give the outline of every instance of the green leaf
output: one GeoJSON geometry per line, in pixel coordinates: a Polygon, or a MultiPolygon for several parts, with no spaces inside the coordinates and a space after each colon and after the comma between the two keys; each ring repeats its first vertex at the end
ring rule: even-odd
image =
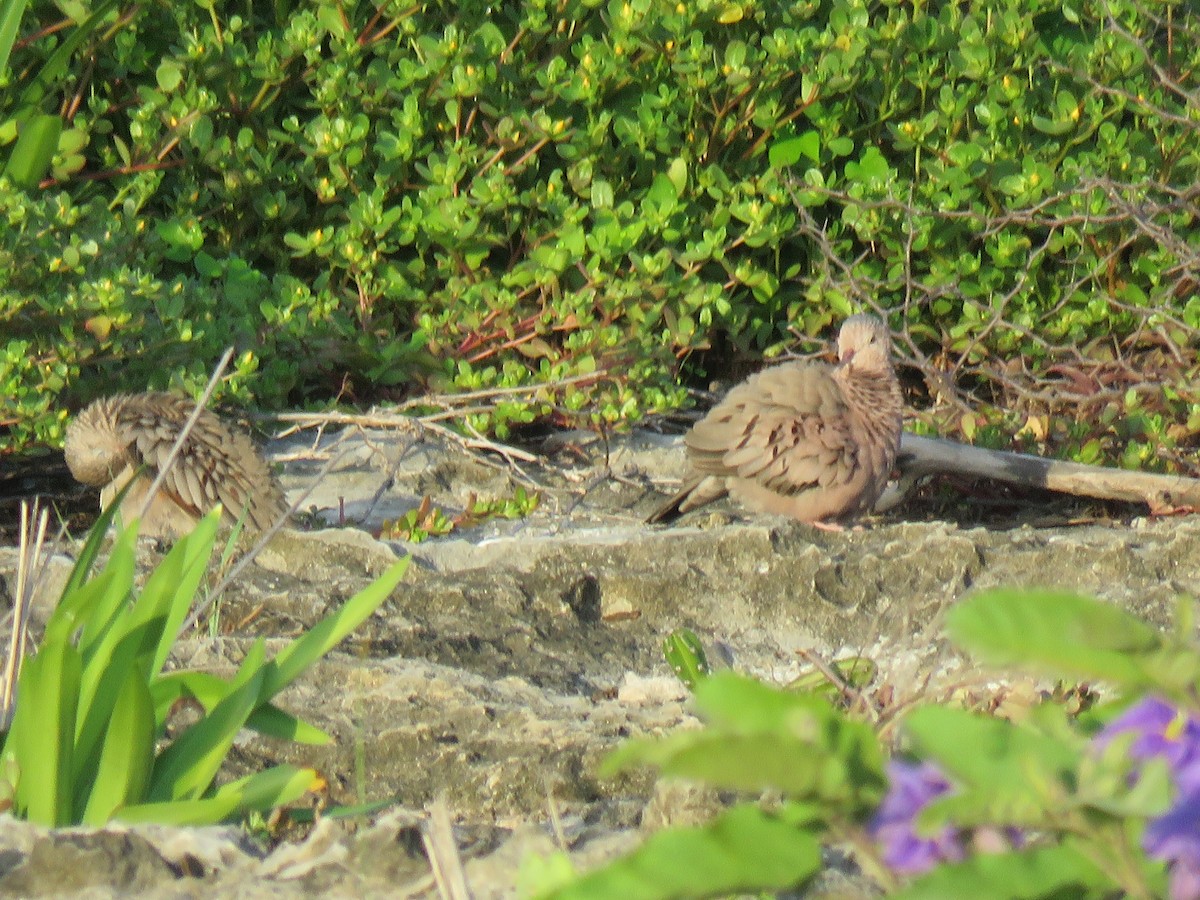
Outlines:
{"type": "Polygon", "coordinates": [[[183,70],[176,61],[168,58],[161,61],[156,71],[156,80],[159,87],[164,93],[169,93],[175,90],[182,81],[183,70]]]}
{"type": "Polygon", "coordinates": [[[36,114],[23,122],[19,128],[19,136],[4,170],[14,183],[25,188],[34,188],[50,168],[62,129],[62,120],[58,115],[36,114]]]}
{"type": "Polygon", "coordinates": [[[409,565],[409,558],[405,557],[395,563],[375,581],[346,602],[342,607],[313,627],[277,654],[267,667],[263,690],[264,700],[272,697],[288,685],[317,660],[324,656],[372,614],[384,602],[399,583],[409,565]]]}
{"type": "Polygon", "coordinates": [[[0,74],[3,74],[7,67],[12,47],[14,43],[26,5],[27,0],[0,0],[0,74]]]}
{"type": "Polygon", "coordinates": [[[773,818],[756,807],[747,805],[733,808],[705,826],[661,831],[652,836],[634,853],[541,896],[546,900],[582,900],[620,897],[624,900],[660,900],[774,890],[795,887],[811,877],[820,867],[820,843],[814,835],[773,818]]]}
{"type": "Polygon", "coordinates": [[[112,727],[113,718],[117,715],[127,683],[131,677],[146,685],[150,679],[148,647],[153,642],[146,637],[151,625],[144,624],[126,632],[109,652],[94,655],[84,666],[80,686],[75,741],[76,747],[75,776],[79,784],[87,783],[95,773],[104,742],[112,727]]]}
{"type": "Polygon", "coordinates": [[[639,763],[657,766],[665,773],[704,780],[721,787],[752,790],[776,788],[797,799],[821,798],[843,806],[849,815],[876,803],[884,791],[883,758],[876,736],[866,724],[849,721],[822,698],[788,693],[729,672],[720,672],[701,680],[694,690],[697,708],[710,725],[702,730],[675,733],[661,740],[633,740],[621,746],[605,760],[601,772],[607,775],[639,763]]]}
{"type": "Polygon", "coordinates": [[[92,789],[79,820],[86,825],[101,825],[108,821],[118,809],[143,799],[154,763],[155,729],[152,704],[145,677],[145,667],[131,666],[126,671],[126,676],[112,709],[92,789]]]}
{"type": "Polygon", "coordinates": [[[157,759],[148,796],[151,802],[197,799],[208,789],[236,736],[260,701],[264,680],[264,645],[261,637],[247,653],[231,691],[209,714],[186,730],[157,759]]]}
{"type": "Polygon", "coordinates": [[[76,708],[82,665],[78,652],[68,642],[56,641],[42,646],[34,657],[25,663],[19,681],[18,701],[6,748],[12,745],[20,774],[14,797],[14,807],[32,822],[52,827],[70,824],[73,808],[73,760],[76,708]]]}
{"type": "Polygon", "coordinates": [[[977,854],[960,863],[941,865],[893,895],[896,900],[943,900],[954,897],[969,897],[973,900],[1016,900],[1020,898],[1101,898],[1119,893],[1116,885],[1079,851],[1069,846],[1052,846],[999,854],[977,854]]]}
{"type": "MultiPolygon", "coordinates": [[[[1163,636],[1144,622],[1114,605],[1060,591],[1021,589],[1002,589],[976,595],[955,605],[946,616],[947,633],[961,647],[990,665],[1005,666],[1017,665],[1070,677],[1100,679],[1130,689],[1155,683],[1148,671],[1176,660],[1164,656],[1163,636]]],[[[1200,666],[1193,658],[1191,673],[1200,666]]]]}
{"type": "Polygon", "coordinates": [[[677,197],[682,195],[687,185],[688,169],[686,162],[683,158],[677,157],[669,164],[666,175],[673,185],[675,189],[675,193],[677,197]]]}
{"type": "MultiPolygon", "coordinates": [[[[86,666],[114,625],[127,612],[134,581],[137,534],[135,522],[134,528],[129,528],[117,535],[103,569],[94,576],[75,587],[67,587],[47,624],[46,638],[68,640],[78,629],[79,637],[77,645],[86,666]]],[[[109,640],[110,644],[120,636],[113,635],[109,640]]]]}
{"type": "Polygon", "coordinates": [[[319,789],[324,782],[314,769],[297,767],[289,765],[281,765],[236,780],[221,786],[214,794],[215,799],[234,795],[238,797],[239,809],[248,810],[268,811],[295,801],[307,792],[319,789]]]}
{"type": "MultiPolygon", "coordinates": [[[[156,721],[164,721],[168,710],[180,699],[194,699],[208,712],[230,693],[230,682],[210,673],[194,671],[177,671],[161,676],[154,681],[151,691],[154,702],[156,721]]],[[[333,737],[321,729],[284,711],[273,704],[264,704],[255,710],[246,723],[246,727],[266,736],[311,745],[326,745],[333,742],[333,737]]]]}
{"type": "Polygon", "coordinates": [[[774,168],[788,168],[796,164],[802,157],[806,157],[816,164],[820,161],[820,135],[815,131],[808,131],[802,135],[778,140],[771,144],[768,153],[769,165],[774,168]]]}
{"type": "Polygon", "coordinates": [[[913,711],[903,721],[914,752],[921,757],[935,760],[959,788],[957,793],[938,803],[944,809],[954,808],[956,822],[970,821],[1040,824],[1045,811],[1067,802],[1067,784],[1084,749],[1084,738],[1072,741],[1036,732],[1028,727],[1005,720],[948,707],[928,706],[913,711]]]}
{"type": "MultiPolygon", "coordinates": [[[[102,511],[89,531],[85,542],[73,567],[63,591],[63,596],[67,597],[80,588],[86,582],[101,548],[108,530],[122,503],[136,481],[131,478],[102,511]]],[[[118,542],[127,541],[131,543],[136,542],[136,529],[126,529],[124,533],[118,538],[118,542]]]]}
{"type": "Polygon", "coordinates": [[[240,798],[236,793],[224,796],[193,800],[162,801],[131,805],[117,811],[113,818],[119,821],[130,823],[155,823],[179,826],[197,826],[218,823],[231,817],[239,808],[240,798]]]}
{"type": "Polygon", "coordinates": [[[663,648],[664,657],[678,678],[690,689],[694,689],[701,679],[709,675],[711,671],[702,643],[695,633],[687,629],[675,629],[664,639],[663,648]]]}
{"type": "Polygon", "coordinates": [[[143,615],[163,616],[164,620],[156,648],[151,670],[155,675],[161,671],[182,627],[211,558],[223,510],[218,506],[202,518],[188,535],[178,541],[169,553],[168,558],[178,553],[181,558],[178,577],[173,581],[166,575],[158,581],[158,568],[147,582],[139,601],[154,590],[163,589],[162,599],[155,603],[153,596],[147,601],[150,605],[143,615]]]}

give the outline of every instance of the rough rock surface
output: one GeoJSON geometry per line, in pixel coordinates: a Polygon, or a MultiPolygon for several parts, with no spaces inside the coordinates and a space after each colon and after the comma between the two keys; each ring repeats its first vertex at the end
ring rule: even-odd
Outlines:
{"type": "MultiPolygon", "coordinates": [[[[539,460],[505,461],[426,433],[350,430],[338,436],[299,433],[269,446],[291,500],[312,486],[298,529],[282,533],[233,585],[219,606],[218,637],[198,636],[181,643],[177,663],[230,671],[257,634],[280,640],[301,633],[406,552],[414,559],[405,581],[374,617],[281,697],[281,703],[338,737],[329,748],[287,747],[248,735],[234,747],[238,772],[283,760],[317,766],[329,781],[328,805],[393,799],[395,806],[366,820],[323,821],[303,840],[268,852],[233,829],[121,829],[49,832],[0,818],[0,895],[275,897],[433,895],[419,835],[425,806],[444,795],[475,896],[512,896],[523,857],[567,844],[581,865],[629,848],[642,832],[664,823],[700,820],[720,802],[709,791],[656,783],[650,772],[599,780],[596,763],[624,737],[695,726],[686,695],[661,657],[661,639],[674,628],[690,627],[705,641],[711,660],[783,684],[805,668],[800,652],[869,654],[897,687],[968,675],[938,636],[939,612],[972,590],[1001,584],[1066,587],[1097,595],[1165,625],[1178,594],[1200,594],[1200,520],[1185,518],[1055,526],[962,527],[950,521],[912,522],[929,514],[910,503],[860,529],[832,535],[789,520],[744,517],[733,507],[695,513],[673,528],[651,528],[640,523],[684,470],[679,440],[642,432],[604,445],[589,435],[558,435],[539,460]],[[478,497],[511,497],[517,485],[541,491],[542,503],[528,518],[485,521],[415,545],[378,540],[370,534],[428,498],[451,517],[478,497]],[[344,451],[330,473],[312,485],[325,458],[344,451]]],[[[14,552],[0,548],[0,601],[11,595],[14,552]]],[[[69,561],[56,559],[51,575],[63,577],[69,561]]],[[[159,551],[145,543],[147,566],[159,551]]]]}

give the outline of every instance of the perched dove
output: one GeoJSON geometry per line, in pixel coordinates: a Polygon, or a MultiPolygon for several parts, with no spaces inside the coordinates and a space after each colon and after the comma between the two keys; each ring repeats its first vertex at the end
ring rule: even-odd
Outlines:
{"type": "MultiPolygon", "coordinates": [[[[188,533],[199,518],[220,502],[227,520],[234,523],[246,509],[245,526],[248,531],[264,531],[288,510],[282,493],[269,468],[248,436],[228,429],[215,414],[205,409],[199,416],[142,521],[141,535],[175,537],[188,533]]],[[[143,464],[146,468],[121,505],[124,520],[140,514],[148,491],[195,406],[192,401],[162,392],[114,396],[98,399],[80,413],[66,430],[65,457],[73,477],[85,484],[101,487],[101,507],[106,506],[143,464]]]]}
{"type": "Polygon", "coordinates": [[[669,521],[690,510],[729,494],[752,510],[789,516],[804,521],[836,527],[835,521],[870,509],[881,493],[892,471],[900,442],[902,401],[892,362],[890,335],[884,324],[872,316],[856,315],[843,322],[838,339],[838,364],[791,362],[764,370],[736,387],[684,437],[693,475],[680,492],[647,520],[651,522],[669,521]]]}

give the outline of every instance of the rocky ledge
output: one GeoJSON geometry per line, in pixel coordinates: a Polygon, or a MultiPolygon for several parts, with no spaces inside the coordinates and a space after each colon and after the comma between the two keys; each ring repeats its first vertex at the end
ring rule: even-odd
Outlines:
{"type": "MultiPolygon", "coordinates": [[[[840,534],[781,520],[747,518],[732,506],[693,514],[676,527],[651,529],[640,522],[684,469],[679,441],[645,432],[604,444],[589,435],[559,435],[535,458],[482,451],[434,433],[354,429],[334,435],[295,434],[268,447],[292,500],[309,490],[295,529],[282,532],[232,586],[219,606],[218,637],[197,636],[180,644],[177,664],[231,670],[258,634],[279,642],[306,629],[405,553],[414,559],[405,580],[374,618],[280,698],[285,706],[338,737],[328,748],[286,747],[249,735],[236,746],[233,763],[241,771],[281,761],[317,766],[330,784],[323,806],[392,801],[381,814],[344,820],[322,819],[307,835],[269,851],[235,828],[46,830],[0,819],[0,894],[171,897],[418,896],[436,893],[419,837],[429,802],[445,797],[474,896],[511,896],[524,857],[566,846],[583,866],[633,846],[645,830],[706,817],[720,800],[689,785],[657,784],[650,772],[601,781],[596,764],[625,737],[695,726],[686,693],[662,660],[661,641],[674,628],[689,627],[703,639],[712,662],[784,684],[806,669],[806,656],[870,655],[880,666],[879,681],[897,691],[930,690],[974,676],[939,638],[939,613],[969,592],[992,586],[1040,585],[1094,594],[1165,625],[1178,595],[1200,593],[1200,521],[1190,518],[1046,524],[1038,509],[1021,525],[970,526],[935,520],[916,501],[840,534]],[[537,509],[519,520],[489,519],[416,544],[375,538],[381,527],[427,500],[452,519],[477,498],[511,498],[518,487],[540,494],[537,509]]],[[[15,553],[0,549],[0,589],[11,580],[15,553]]],[[[62,576],[70,562],[65,551],[52,570],[62,576]]],[[[146,541],[146,566],[153,565],[159,551],[146,541]]]]}

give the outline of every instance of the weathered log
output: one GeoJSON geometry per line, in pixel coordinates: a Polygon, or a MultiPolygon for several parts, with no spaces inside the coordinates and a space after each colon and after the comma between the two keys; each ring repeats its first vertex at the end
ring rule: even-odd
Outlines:
{"type": "Polygon", "coordinates": [[[900,477],[875,504],[876,511],[887,510],[901,502],[922,477],[935,474],[988,478],[1014,485],[1102,499],[1147,503],[1152,513],[1164,513],[1187,508],[1200,510],[1200,479],[1096,466],[1044,458],[1027,454],[979,448],[944,439],[920,436],[905,432],[902,436],[900,452],[897,461],[900,477]]]}

